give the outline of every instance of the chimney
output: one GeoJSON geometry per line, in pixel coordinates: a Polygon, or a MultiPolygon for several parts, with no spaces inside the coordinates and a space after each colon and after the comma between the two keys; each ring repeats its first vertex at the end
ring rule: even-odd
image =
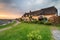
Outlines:
{"type": "Polygon", "coordinates": [[[31,14],[31,9],[30,12],[31,14]]]}

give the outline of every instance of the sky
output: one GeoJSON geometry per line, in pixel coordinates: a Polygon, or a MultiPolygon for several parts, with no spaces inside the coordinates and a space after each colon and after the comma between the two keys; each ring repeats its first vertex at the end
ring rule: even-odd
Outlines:
{"type": "Polygon", "coordinates": [[[58,15],[60,15],[60,5],[60,0],[0,0],[0,14],[1,18],[5,18],[3,17],[7,18],[8,15],[8,18],[13,18],[17,18],[24,14],[24,12],[29,12],[30,10],[33,11],[38,10],[49,7],[54,6],[58,9],[58,13],[59,13],[58,15]],[[14,16],[15,17],[13,17],[13,16],[14,16]]]}

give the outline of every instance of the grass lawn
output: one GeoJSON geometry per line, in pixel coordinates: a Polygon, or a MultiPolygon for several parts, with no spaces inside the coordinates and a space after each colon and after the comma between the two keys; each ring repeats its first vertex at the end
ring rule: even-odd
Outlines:
{"type": "Polygon", "coordinates": [[[60,30],[60,25],[59,23],[56,27],[60,30]]]}
{"type": "Polygon", "coordinates": [[[15,27],[11,29],[3,31],[4,32],[0,32],[0,40],[52,40],[52,36],[49,26],[50,28],[50,26],[39,24],[31,24],[25,23],[21,23],[19,24],[15,27]]]}
{"type": "Polygon", "coordinates": [[[12,22],[8,24],[4,25],[0,25],[0,29],[11,26],[17,22],[14,22],[16,21],[12,22]]]}

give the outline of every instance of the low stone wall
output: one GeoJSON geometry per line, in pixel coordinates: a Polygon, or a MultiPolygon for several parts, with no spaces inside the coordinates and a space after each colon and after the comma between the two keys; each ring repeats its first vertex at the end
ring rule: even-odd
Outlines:
{"type": "Polygon", "coordinates": [[[53,16],[49,18],[49,21],[53,24],[59,24],[60,22],[60,16],[53,16]]]}
{"type": "Polygon", "coordinates": [[[60,16],[58,16],[58,23],[60,23],[60,16]]]}

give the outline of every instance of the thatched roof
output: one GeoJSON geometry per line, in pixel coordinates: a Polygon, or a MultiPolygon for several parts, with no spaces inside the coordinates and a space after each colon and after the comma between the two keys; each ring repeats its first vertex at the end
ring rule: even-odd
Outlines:
{"type": "Polygon", "coordinates": [[[45,15],[56,14],[58,13],[57,9],[53,6],[51,7],[50,7],[39,10],[31,12],[31,11],[28,13],[26,13],[22,16],[26,16],[27,14],[27,16],[31,15],[36,16],[41,15],[45,15]]]}

